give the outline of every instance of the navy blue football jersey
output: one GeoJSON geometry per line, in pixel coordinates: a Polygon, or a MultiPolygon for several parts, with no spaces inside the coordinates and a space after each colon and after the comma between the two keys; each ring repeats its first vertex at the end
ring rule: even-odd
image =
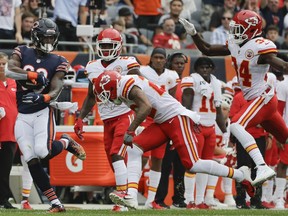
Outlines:
{"type": "MultiPolygon", "coordinates": [[[[36,51],[34,48],[30,48],[26,46],[19,46],[14,49],[13,53],[19,56],[21,63],[21,68],[28,71],[32,71],[40,73],[44,73],[45,77],[51,82],[52,78],[57,72],[66,73],[68,72],[69,64],[65,57],[50,53],[40,57],[38,56],[36,51]]],[[[33,104],[22,103],[22,96],[30,92],[34,92],[44,94],[48,93],[50,90],[50,84],[44,88],[43,86],[34,84],[29,80],[19,80],[15,83],[17,83],[17,90],[16,94],[17,100],[18,112],[26,114],[36,112],[45,108],[49,106],[49,103],[33,104]]]]}

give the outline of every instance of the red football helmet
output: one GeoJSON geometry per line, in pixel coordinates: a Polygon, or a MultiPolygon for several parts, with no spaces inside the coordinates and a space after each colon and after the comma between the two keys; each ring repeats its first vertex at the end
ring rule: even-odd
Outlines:
{"type": "Polygon", "coordinates": [[[97,38],[96,45],[96,49],[98,56],[102,59],[106,61],[108,61],[112,60],[116,58],[121,54],[122,44],[123,42],[121,34],[116,30],[112,28],[108,28],[100,32],[97,38]]]}
{"type": "Polygon", "coordinates": [[[109,101],[114,102],[116,99],[117,101],[117,91],[121,77],[121,76],[118,72],[114,71],[110,70],[112,71],[105,71],[101,74],[95,79],[93,80],[94,90],[94,91],[98,98],[103,104],[108,105],[109,103],[109,101]]]}
{"type": "Polygon", "coordinates": [[[256,12],[248,10],[242,10],[235,15],[230,23],[230,32],[229,30],[230,38],[235,42],[233,43],[239,44],[243,43],[246,39],[251,39],[262,34],[262,20],[261,16],[256,13],[256,12]]]}

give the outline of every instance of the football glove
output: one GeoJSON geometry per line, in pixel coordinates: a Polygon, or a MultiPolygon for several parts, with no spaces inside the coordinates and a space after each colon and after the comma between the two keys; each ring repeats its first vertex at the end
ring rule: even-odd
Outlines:
{"type": "Polygon", "coordinates": [[[83,123],[81,118],[77,118],[79,119],[76,119],[74,126],[74,131],[76,135],[77,135],[80,140],[84,140],[84,138],[82,134],[86,132],[84,131],[83,130],[83,123]]]}
{"type": "Polygon", "coordinates": [[[135,131],[129,131],[128,129],[124,135],[124,144],[130,146],[132,149],[133,147],[133,139],[135,135],[135,131]]]}
{"type": "Polygon", "coordinates": [[[49,84],[49,80],[45,77],[44,73],[40,72],[41,73],[33,72],[28,72],[27,76],[30,81],[31,79],[31,81],[36,83],[34,84],[43,85],[45,87],[49,84]]]}
{"type": "Polygon", "coordinates": [[[25,95],[23,95],[22,100],[23,103],[32,104],[38,104],[46,102],[49,102],[50,100],[50,96],[47,94],[41,94],[33,92],[31,92],[25,95]]]}
{"type": "Polygon", "coordinates": [[[195,26],[191,23],[185,19],[181,18],[179,18],[179,22],[182,24],[185,29],[188,35],[189,34],[193,36],[197,34],[197,32],[195,26]]]}

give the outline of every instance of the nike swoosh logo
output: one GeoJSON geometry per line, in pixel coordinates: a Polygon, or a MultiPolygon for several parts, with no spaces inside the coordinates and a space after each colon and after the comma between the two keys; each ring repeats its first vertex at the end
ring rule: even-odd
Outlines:
{"type": "Polygon", "coordinates": [[[38,95],[37,98],[35,100],[36,102],[39,98],[39,97],[38,95]]]}

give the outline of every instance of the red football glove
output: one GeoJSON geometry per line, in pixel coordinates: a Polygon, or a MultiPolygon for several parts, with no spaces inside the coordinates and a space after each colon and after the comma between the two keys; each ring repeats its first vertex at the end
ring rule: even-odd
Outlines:
{"type": "Polygon", "coordinates": [[[83,123],[81,118],[77,118],[79,119],[76,119],[74,126],[74,131],[76,135],[77,135],[80,140],[84,140],[84,138],[82,134],[86,132],[83,131],[83,123]]]}
{"type": "Polygon", "coordinates": [[[132,149],[133,147],[133,139],[135,135],[135,131],[129,131],[128,129],[124,135],[124,144],[130,146],[132,149]]]}

